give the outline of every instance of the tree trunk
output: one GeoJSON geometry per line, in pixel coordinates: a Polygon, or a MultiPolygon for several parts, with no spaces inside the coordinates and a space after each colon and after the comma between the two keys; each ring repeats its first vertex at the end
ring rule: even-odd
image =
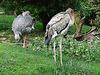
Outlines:
{"type": "Polygon", "coordinates": [[[79,26],[78,24],[78,29],[79,29],[78,33],[81,33],[82,25],[83,27],[84,19],[87,17],[84,16],[80,21],[79,26]]]}

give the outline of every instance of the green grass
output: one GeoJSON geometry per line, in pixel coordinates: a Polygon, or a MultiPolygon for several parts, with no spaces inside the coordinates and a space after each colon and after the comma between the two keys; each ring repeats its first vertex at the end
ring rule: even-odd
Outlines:
{"type": "Polygon", "coordinates": [[[9,15],[11,16],[7,15],[0,15],[0,30],[1,30],[5,29],[3,30],[10,28],[8,27],[12,27],[12,23],[15,17],[14,15],[9,15]]]}
{"type": "Polygon", "coordinates": [[[4,12],[5,11],[1,8],[0,7],[0,12],[4,12]]]}
{"type": "MultiPolygon", "coordinates": [[[[63,49],[62,47],[63,53],[63,64],[61,67],[60,63],[60,59],[58,43],[56,41],[56,45],[57,61],[57,65],[54,64],[53,51],[52,46],[52,42],[48,50],[45,46],[44,48],[43,39],[44,38],[38,37],[37,38],[33,38],[32,44],[28,44],[23,50],[22,46],[18,45],[2,44],[0,44],[0,75],[6,74],[10,75],[11,74],[20,74],[18,75],[26,74],[43,75],[61,75],[59,74],[66,75],[66,74],[73,75],[77,75],[75,74],[82,75],[99,75],[100,73],[100,55],[99,57],[100,53],[99,47],[100,49],[100,43],[92,44],[93,43],[78,42],[74,40],[69,39],[69,36],[67,39],[63,39],[63,49]],[[70,43],[67,43],[68,42],[70,43]]],[[[58,41],[60,40],[59,38],[58,41]]]]}
{"type": "Polygon", "coordinates": [[[24,49],[20,46],[12,45],[2,44],[1,43],[0,48],[2,47],[2,49],[0,49],[0,75],[9,74],[7,75],[14,74],[20,74],[18,75],[26,74],[30,75],[31,74],[37,75],[44,74],[42,75],[46,74],[50,74],[49,73],[53,74],[54,69],[54,65],[53,60],[48,59],[50,58],[44,58],[46,57],[45,54],[39,51],[34,51],[31,49],[24,49]],[[45,61],[42,61],[43,60],[45,61]]]}

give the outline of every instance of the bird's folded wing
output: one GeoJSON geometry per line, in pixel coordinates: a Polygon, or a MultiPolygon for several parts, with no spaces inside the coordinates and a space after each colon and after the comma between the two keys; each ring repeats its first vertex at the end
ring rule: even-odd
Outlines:
{"type": "Polygon", "coordinates": [[[55,16],[51,18],[51,19],[48,23],[48,25],[52,25],[58,22],[62,19],[64,18],[64,14],[62,12],[55,15],[55,16]]]}

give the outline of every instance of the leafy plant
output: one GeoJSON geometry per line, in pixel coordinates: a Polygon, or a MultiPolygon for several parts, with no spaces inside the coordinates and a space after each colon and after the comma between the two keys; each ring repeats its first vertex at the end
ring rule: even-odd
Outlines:
{"type": "MultiPolygon", "coordinates": [[[[92,61],[96,60],[97,57],[98,58],[100,53],[100,49],[99,51],[100,45],[99,44],[100,42],[93,44],[95,43],[90,43],[86,42],[88,43],[82,41],[78,41],[71,39],[68,37],[66,41],[63,42],[63,53],[76,58],[78,59],[82,59],[88,61],[92,61]],[[98,45],[98,46],[97,47],[97,45],[98,45]],[[94,57],[95,57],[96,58],[94,58],[94,57]]],[[[65,40],[65,39],[64,38],[64,40],[65,40]]]]}

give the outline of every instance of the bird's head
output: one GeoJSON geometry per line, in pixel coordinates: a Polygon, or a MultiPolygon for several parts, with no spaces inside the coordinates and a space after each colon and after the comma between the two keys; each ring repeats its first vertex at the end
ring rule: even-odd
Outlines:
{"type": "Polygon", "coordinates": [[[74,16],[74,10],[70,8],[69,7],[66,11],[66,13],[71,15],[74,16]]]}
{"type": "Polygon", "coordinates": [[[74,20],[74,23],[76,27],[78,32],[79,32],[75,19],[74,14],[74,10],[70,8],[69,7],[66,11],[66,13],[67,13],[73,16],[74,20]]]}
{"type": "Polygon", "coordinates": [[[15,41],[18,42],[20,38],[19,34],[15,34],[15,41]]]}
{"type": "Polygon", "coordinates": [[[74,13],[73,9],[69,8],[65,11],[65,12],[69,14],[70,14],[74,13]]]}
{"type": "Polygon", "coordinates": [[[30,12],[29,11],[26,11],[21,14],[24,16],[28,14],[30,14],[30,12]]]}

